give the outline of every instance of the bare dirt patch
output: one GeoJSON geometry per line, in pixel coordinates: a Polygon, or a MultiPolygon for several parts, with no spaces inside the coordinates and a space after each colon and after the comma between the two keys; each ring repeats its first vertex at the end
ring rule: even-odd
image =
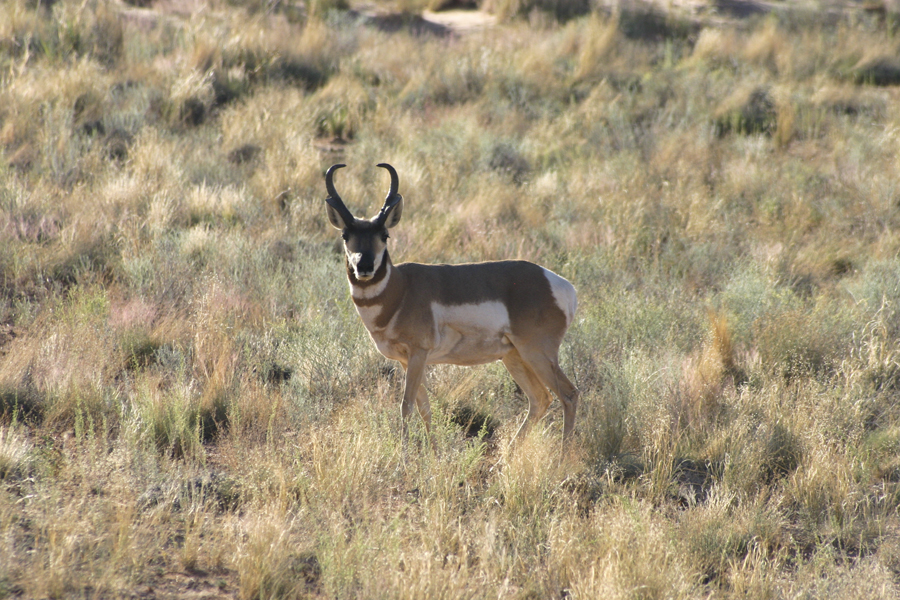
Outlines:
{"type": "Polygon", "coordinates": [[[164,573],[147,585],[141,586],[134,591],[133,597],[142,600],[163,600],[170,599],[213,600],[237,597],[237,588],[234,579],[234,574],[226,571],[219,573],[210,573],[203,571],[195,572],[172,572],[164,573]]]}
{"type": "Polygon", "coordinates": [[[456,9],[445,11],[436,12],[425,10],[422,14],[422,18],[426,21],[440,25],[457,34],[463,34],[481,31],[494,27],[497,23],[497,17],[481,10],[470,10],[456,9]]]}

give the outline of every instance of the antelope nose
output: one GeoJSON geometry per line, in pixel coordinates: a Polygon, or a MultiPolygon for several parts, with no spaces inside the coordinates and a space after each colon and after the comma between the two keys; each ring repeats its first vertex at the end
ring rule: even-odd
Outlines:
{"type": "Polygon", "coordinates": [[[364,254],[360,259],[356,265],[357,276],[361,278],[367,278],[373,276],[374,268],[374,256],[370,255],[364,254]]]}

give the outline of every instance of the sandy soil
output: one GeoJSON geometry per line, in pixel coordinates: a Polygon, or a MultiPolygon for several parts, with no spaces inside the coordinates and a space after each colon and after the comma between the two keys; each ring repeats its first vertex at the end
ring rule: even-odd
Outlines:
{"type": "Polygon", "coordinates": [[[421,14],[424,20],[440,25],[458,34],[464,34],[482,30],[492,27],[498,22],[495,16],[479,10],[451,10],[438,12],[426,11],[421,14]]]}

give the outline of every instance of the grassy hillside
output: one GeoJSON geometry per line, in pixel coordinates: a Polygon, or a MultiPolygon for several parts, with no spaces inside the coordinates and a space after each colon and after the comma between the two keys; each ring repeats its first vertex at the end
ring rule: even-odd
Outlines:
{"type": "Polygon", "coordinates": [[[47,2],[8,0],[0,12],[0,597],[485,598],[891,598],[900,593],[900,46],[892,14],[787,10],[733,22],[712,15],[588,11],[576,3],[497,3],[500,26],[462,36],[424,33],[412,16],[367,21],[340,3],[214,2],[190,14],[94,0],[47,2]],[[433,368],[427,380],[435,413],[434,451],[415,419],[413,451],[402,461],[399,442],[400,371],[376,352],[349,299],[338,236],[325,218],[323,170],[346,161],[336,181],[351,211],[374,215],[387,189],[384,161],[397,167],[406,208],[390,244],[395,261],[454,262],[512,258],[531,259],[569,278],[579,291],[579,312],[562,349],[563,366],[583,393],[572,454],[560,462],[560,405],[520,446],[507,448],[527,403],[501,365],[433,368]]]}

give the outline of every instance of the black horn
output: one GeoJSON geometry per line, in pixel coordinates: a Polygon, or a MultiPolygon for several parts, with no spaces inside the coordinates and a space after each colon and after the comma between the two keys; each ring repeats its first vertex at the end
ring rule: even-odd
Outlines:
{"type": "Polygon", "coordinates": [[[353,216],[344,204],[334,186],[333,177],[335,171],[346,166],[345,164],[334,164],[326,171],[325,178],[325,183],[329,196],[325,200],[330,206],[336,210],[347,225],[352,224],[354,220],[353,216]]]}
{"type": "Polygon", "coordinates": [[[398,176],[396,170],[389,164],[385,163],[381,163],[376,166],[386,169],[389,172],[391,179],[390,189],[385,199],[386,206],[398,192],[399,182],[398,176]]]}
{"type": "Polygon", "coordinates": [[[391,178],[390,188],[385,200],[384,204],[377,217],[379,223],[383,224],[387,216],[388,211],[399,202],[402,198],[398,193],[399,179],[395,169],[389,164],[385,163],[381,163],[376,166],[387,169],[391,178]]]}

